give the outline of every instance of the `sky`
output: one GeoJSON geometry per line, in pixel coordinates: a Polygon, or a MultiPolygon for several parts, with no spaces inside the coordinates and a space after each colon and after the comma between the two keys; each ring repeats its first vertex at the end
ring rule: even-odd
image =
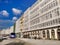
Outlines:
{"type": "Polygon", "coordinates": [[[26,10],[27,9],[33,5],[37,0],[0,0],[0,30],[8,28],[12,26],[12,24],[13,26],[17,19],[18,20],[21,16],[26,10]]]}

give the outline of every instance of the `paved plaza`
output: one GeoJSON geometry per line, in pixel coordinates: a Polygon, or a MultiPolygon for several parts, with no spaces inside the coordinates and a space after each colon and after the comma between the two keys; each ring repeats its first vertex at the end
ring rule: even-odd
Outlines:
{"type": "Polygon", "coordinates": [[[20,39],[23,40],[26,42],[28,42],[32,44],[33,45],[60,45],[60,41],[56,40],[39,40],[35,39],[37,40],[33,39],[20,39]]]}
{"type": "MultiPolygon", "coordinates": [[[[4,45],[15,41],[18,42],[19,40],[23,40],[25,42],[30,43],[30,45],[60,45],[60,41],[56,40],[41,40],[35,39],[37,40],[33,39],[29,39],[22,38],[18,39],[13,40],[15,39],[4,40],[3,42],[0,42],[0,45],[4,45]]],[[[28,45],[29,45],[29,44],[28,43],[28,45]]]]}

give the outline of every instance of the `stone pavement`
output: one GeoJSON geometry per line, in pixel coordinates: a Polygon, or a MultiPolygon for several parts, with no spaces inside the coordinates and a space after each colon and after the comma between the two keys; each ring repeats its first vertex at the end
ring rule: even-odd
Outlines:
{"type": "Polygon", "coordinates": [[[15,38],[17,39],[13,39],[3,40],[1,43],[0,41],[0,45],[4,45],[16,42],[16,43],[21,42],[19,43],[24,43],[24,45],[31,45],[31,44],[24,41],[20,40],[20,38],[15,38]]]}
{"type": "Polygon", "coordinates": [[[9,39],[5,40],[4,39],[1,43],[0,41],[0,45],[4,45],[12,42],[19,42],[21,40],[19,39],[9,39]]]}
{"type": "Polygon", "coordinates": [[[41,40],[35,39],[37,40],[33,39],[29,39],[21,38],[16,38],[18,39],[13,39],[5,40],[2,42],[0,42],[0,45],[3,45],[13,42],[23,41],[26,42],[25,45],[60,45],[60,41],[56,40],[41,40]]]}
{"type": "Polygon", "coordinates": [[[35,39],[37,40],[33,39],[27,39],[21,38],[22,41],[23,39],[23,41],[31,43],[33,45],[60,45],[60,41],[56,40],[41,40],[35,39]]]}
{"type": "Polygon", "coordinates": [[[4,41],[0,42],[0,45],[4,45],[14,41],[15,40],[10,39],[8,40],[2,40],[4,41]]]}

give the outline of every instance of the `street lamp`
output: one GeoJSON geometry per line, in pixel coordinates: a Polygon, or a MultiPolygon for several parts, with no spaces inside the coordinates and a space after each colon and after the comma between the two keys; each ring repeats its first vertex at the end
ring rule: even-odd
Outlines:
{"type": "Polygon", "coordinates": [[[17,23],[14,23],[13,30],[14,31],[10,34],[10,38],[16,38],[15,30],[16,24],[17,23]]]}
{"type": "Polygon", "coordinates": [[[15,33],[16,23],[14,23],[13,32],[14,33],[15,33]]]}

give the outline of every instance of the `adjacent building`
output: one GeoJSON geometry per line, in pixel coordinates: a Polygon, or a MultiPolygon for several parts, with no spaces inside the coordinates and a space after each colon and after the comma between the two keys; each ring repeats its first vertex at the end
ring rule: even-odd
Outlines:
{"type": "Polygon", "coordinates": [[[12,26],[9,28],[1,30],[1,34],[2,36],[6,36],[11,35],[9,34],[13,32],[13,26],[12,26]]]}
{"type": "Polygon", "coordinates": [[[20,33],[20,19],[18,19],[15,24],[16,25],[15,28],[15,33],[20,33]]]}

